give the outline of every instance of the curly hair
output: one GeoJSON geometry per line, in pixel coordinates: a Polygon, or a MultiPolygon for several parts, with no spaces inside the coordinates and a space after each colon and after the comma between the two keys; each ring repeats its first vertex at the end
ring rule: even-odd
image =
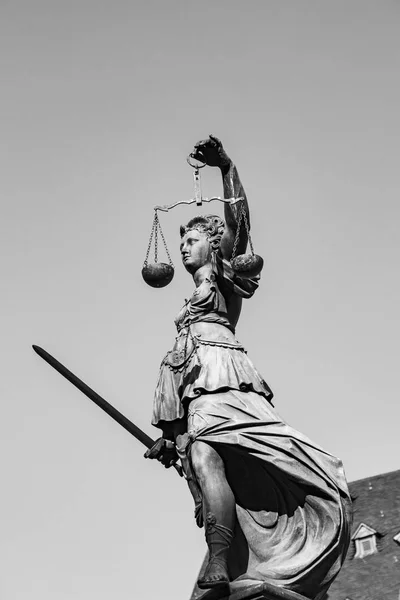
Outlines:
{"type": "Polygon", "coordinates": [[[200,215],[193,218],[185,225],[180,225],[180,236],[182,237],[189,231],[195,229],[200,232],[205,233],[213,251],[219,250],[221,241],[225,228],[225,221],[216,215],[200,215]]]}

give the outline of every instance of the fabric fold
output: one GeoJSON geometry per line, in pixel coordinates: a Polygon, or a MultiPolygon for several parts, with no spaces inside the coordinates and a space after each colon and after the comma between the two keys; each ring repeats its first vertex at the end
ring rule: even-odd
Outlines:
{"type": "Polygon", "coordinates": [[[261,395],[265,400],[270,401],[273,395],[269,387],[257,371],[241,344],[229,344],[225,342],[204,340],[196,336],[194,343],[190,337],[188,342],[184,341],[175,347],[186,347],[186,356],[183,351],[181,355],[187,357],[179,359],[179,350],[174,349],[168,353],[162,362],[154,398],[152,424],[157,426],[162,421],[170,421],[182,418],[185,413],[187,403],[202,394],[214,393],[225,390],[252,391],[261,395]]]}
{"type": "Polygon", "coordinates": [[[192,442],[197,440],[213,445],[224,459],[228,480],[235,496],[238,527],[232,547],[230,566],[232,579],[254,579],[269,582],[297,592],[315,600],[321,599],[340,569],[347,550],[351,520],[351,502],[341,461],[324,450],[284,422],[269,403],[257,393],[231,390],[227,392],[199,396],[190,403],[188,415],[188,431],[192,442]]]}

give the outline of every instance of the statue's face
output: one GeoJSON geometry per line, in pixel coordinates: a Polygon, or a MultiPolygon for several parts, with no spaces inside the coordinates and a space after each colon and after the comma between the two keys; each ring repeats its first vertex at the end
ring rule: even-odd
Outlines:
{"type": "Polygon", "coordinates": [[[210,262],[211,258],[211,247],[206,234],[195,229],[188,231],[181,239],[180,249],[183,265],[185,266],[186,270],[193,274],[195,272],[201,267],[210,262]]]}

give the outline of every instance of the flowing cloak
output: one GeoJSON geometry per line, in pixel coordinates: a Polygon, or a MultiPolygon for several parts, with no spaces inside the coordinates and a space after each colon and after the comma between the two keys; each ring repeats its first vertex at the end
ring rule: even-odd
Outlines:
{"type": "Polygon", "coordinates": [[[191,324],[200,321],[219,323],[231,331],[223,291],[231,291],[243,297],[251,297],[257,286],[257,280],[242,280],[234,276],[228,262],[220,260],[211,278],[205,280],[186,303],[176,320],[178,335],[174,346],[162,361],[154,400],[152,424],[161,428],[164,422],[188,416],[188,455],[190,460],[190,445],[196,440],[211,444],[224,460],[227,478],[235,497],[237,518],[228,566],[231,580],[250,580],[265,581],[296,592],[314,600],[320,600],[339,571],[346,554],[350,538],[351,502],[341,461],[328,453],[285,423],[272,406],[272,392],[253,365],[240,342],[214,339],[206,340],[191,334],[191,324]]]}

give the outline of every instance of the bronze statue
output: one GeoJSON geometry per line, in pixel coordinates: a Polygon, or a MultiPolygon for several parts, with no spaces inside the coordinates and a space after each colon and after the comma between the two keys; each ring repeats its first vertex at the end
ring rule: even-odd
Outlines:
{"type": "Polygon", "coordinates": [[[181,227],[180,251],[183,264],[194,281],[195,289],[175,320],[178,332],[175,344],[162,361],[154,401],[152,424],[162,430],[162,437],[145,456],[159,459],[167,467],[180,457],[194,501],[197,524],[204,527],[209,553],[208,565],[198,581],[200,589],[216,589],[221,597],[227,594],[230,583],[264,581],[315,600],[321,599],[341,567],[348,547],[351,503],[341,462],[285,423],[273,408],[271,390],[255,368],[235,335],[243,300],[251,298],[258,288],[259,276],[246,276],[233,269],[230,261],[234,247],[237,254],[245,253],[248,241],[248,228],[238,224],[239,210],[244,209],[248,224],[250,220],[247,199],[236,168],[217,137],[212,136],[196,145],[192,157],[221,170],[225,198],[243,198],[242,204],[225,203],[224,219],[215,215],[197,216],[181,227]]]}

